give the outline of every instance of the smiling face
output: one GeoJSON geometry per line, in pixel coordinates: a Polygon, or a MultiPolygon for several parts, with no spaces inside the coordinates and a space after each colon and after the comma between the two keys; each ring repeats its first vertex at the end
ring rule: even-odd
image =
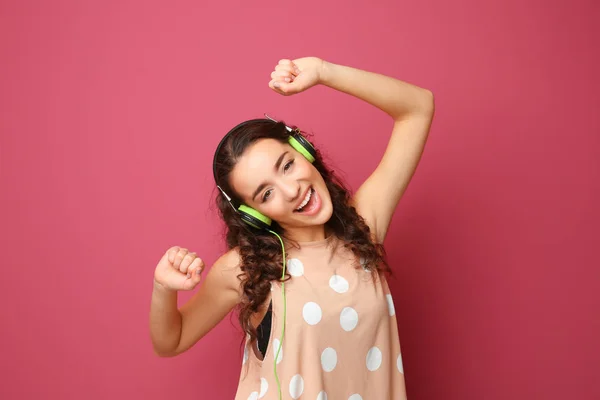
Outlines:
{"type": "Polygon", "coordinates": [[[323,231],[323,227],[332,215],[333,209],[329,192],[321,175],[313,165],[290,145],[273,139],[261,139],[249,146],[238,160],[230,175],[230,184],[245,204],[255,209],[277,222],[288,233],[298,238],[303,237],[313,241],[316,232],[323,231]]]}

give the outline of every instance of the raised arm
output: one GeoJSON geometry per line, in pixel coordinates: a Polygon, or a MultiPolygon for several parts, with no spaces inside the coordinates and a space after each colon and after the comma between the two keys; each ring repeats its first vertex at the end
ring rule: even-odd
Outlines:
{"type": "MultiPolygon", "coordinates": [[[[355,193],[353,200],[359,214],[364,217],[379,243],[384,240],[393,214],[414,173],[419,162],[427,139],[434,114],[434,99],[431,91],[416,86],[388,76],[331,63],[315,57],[306,57],[293,60],[281,60],[271,75],[270,87],[284,96],[301,92],[315,85],[320,84],[359,98],[387,113],[393,119],[393,127],[388,145],[377,167],[355,193]]],[[[368,132],[370,136],[378,132],[368,132]]]]}
{"type": "Polygon", "coordinates": [[[387,147],[377,167],[355,193],[354,200],[357,210],[365,219],[376,236],[377,242],[383,242],[396,207],[414,174],[421,157],[429,132],[434,113],[434,100],[432,92],[394,78],[345,66],[324,62],[321,77],[322,84],[363,100],[387,113],[393,120],[393,127],[387,147]]]}

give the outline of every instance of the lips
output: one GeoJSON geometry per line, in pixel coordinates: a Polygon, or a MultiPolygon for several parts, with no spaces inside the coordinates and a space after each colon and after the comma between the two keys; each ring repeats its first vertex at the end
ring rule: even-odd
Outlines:
{"type": "Polygon", "coordinates": [[[303,203],[312,187],[313,186],[309,186],[300,199],[300,200],[295,206],[293,210],[297,212],[297,210],[300,206],[303,203]]]}
{"type": "Polygon", "coordinates": [[[312,192],[311,197],[309,201],[298,214],[307,217],[312,217],[318,214],[321,210],[322,202],[318,192],[312,187],[312,192]]]}

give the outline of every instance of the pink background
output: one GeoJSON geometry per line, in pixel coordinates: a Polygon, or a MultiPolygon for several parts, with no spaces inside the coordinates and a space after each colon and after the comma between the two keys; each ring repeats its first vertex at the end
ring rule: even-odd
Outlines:
{"type": "Polygon", "coordinates": [[[430,89],[436,94],[436,116],[423,160],[394,218],[386,244],[397,277],[391,283],[397,310],[409,399],[598,399],[600,360],[600,259],[599,252],[600,156],[598,20],[600,7],[593,1],[434,1],[418,2],[358,2],[14,1],[0,5],[0,78],[1,278],[0,399],[231,399],[235,392],[241,358],[236,320],[228,318],[189,352],[169,360],[154,356],[148,334],[148,315],[154,267],[165,249],[176,244],[195,250],[210,264],[225,250],[214,210],[211,162],[214,149],[223,134],[236,123],[268,112],[315,134],[315,140],[354,190],[375,168],[389,137],[391,122],[383,113],[351,97],[320,87],[287,99],[267,88],[270,72],[279,59],[314,55],[338,63],[391,75],[430,89]]]}

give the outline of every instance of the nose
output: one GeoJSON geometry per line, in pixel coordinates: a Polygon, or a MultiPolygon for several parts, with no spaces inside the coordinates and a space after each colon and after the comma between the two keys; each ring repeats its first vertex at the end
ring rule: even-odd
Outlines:
{"type": "Polygon", "coordinates": [[[297,200],[300,195],[301,195],[300,190],[300,185],[297,181],[293,180],[283,180],[280,184],[281,186],[281,190],[286,199],[290,201],[297,200]]]}

